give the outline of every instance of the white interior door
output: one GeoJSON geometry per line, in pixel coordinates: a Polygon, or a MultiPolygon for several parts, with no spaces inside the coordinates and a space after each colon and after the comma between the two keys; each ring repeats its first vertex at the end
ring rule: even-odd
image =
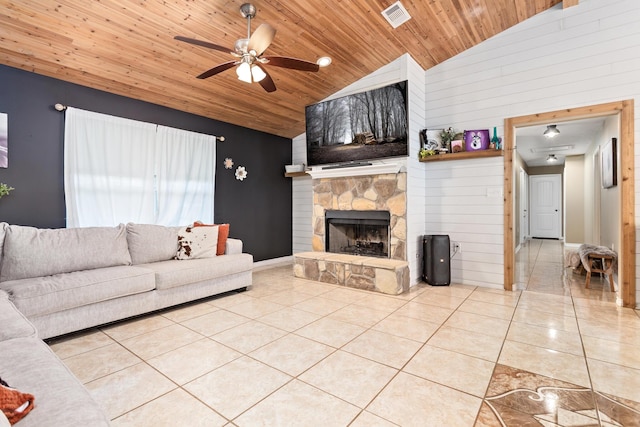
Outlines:
{"type": "Polygon", "coordinates": [[[529,177],[530,187],[530,234],[533,237],[546,238],[561,238],[561,215],[562,199],[561,190],[562,186],[561,175],[557,174],[549,175],[535,175],[529,177]]]}
{"type": "Polygon", "coordinates": [[[520,182],[519,195],[519,205],[520,227],[520,244],[524,243],[529,236],[529,220],[528,205],[529,201],[528,188],[529,185],[528,180],[528,175],[526,171],[522,168],[520,168],[520,177],[519,184],[520,182]]]}

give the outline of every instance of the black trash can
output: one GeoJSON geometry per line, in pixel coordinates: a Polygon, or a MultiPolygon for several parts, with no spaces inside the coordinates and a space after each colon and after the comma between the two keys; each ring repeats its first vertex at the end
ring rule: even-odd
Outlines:
{"type": "Polygon", "coordinates": [[[435,286],[445,286],[450,285],[451,278],[450,263],[450,239],[448,235],[425,235],[423,238],[423,278],[426,283],[435,286]]]}

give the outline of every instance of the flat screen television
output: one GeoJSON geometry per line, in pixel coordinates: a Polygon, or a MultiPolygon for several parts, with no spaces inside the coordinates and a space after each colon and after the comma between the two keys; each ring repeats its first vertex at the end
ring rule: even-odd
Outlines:
{"type": "Polygon", "coordinates": [[[341,164],[360,163],[364,161],[391,157],[408,156],[407,132],[408,124],[407,80],[379,88],[322,102],[307,106],[305,110],[307,150],[307,162],[309,166],[328,164],[341,164]]]}

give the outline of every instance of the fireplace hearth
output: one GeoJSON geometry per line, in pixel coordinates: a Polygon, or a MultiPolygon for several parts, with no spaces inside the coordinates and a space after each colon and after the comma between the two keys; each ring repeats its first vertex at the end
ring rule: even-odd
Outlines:
{"type": "Polygon", "coordinates": [[[333,253],[389,258],[389,237],[390,211],[331,210],[327,210],[325,214],[326,228],[326,251],[333,253]]]}

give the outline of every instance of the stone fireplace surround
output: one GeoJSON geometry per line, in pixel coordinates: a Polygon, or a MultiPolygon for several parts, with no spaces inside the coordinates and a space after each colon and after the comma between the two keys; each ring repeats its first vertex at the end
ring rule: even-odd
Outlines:
{"type": "Polygon", "coordinates": [[[390,259],[407,261],[407,251],[406,238],[407,234],[406,211],[406,191],[407,173],[398,173],[396,174],[387,174],[313,179],[313,231],[312,250],[317,251],[325,251],[325,210],[388,210],[391,216],[390,227],[390,259]]]}
{"type": "Polygon", "coordinates": [[[312,252],[296,254],[294,266],[294,276],[391,294],[397,294],[407,291],[409,287],[409,271],[407,259],[406,185],[407,181],[407,173],[397,173],[313,179],[313,229],[312,252]],[[325,253],[325,214],[326,210],[356,210],[361,211],[388,210],[390,214],[390,259],[339,254],[325,253]]]}

